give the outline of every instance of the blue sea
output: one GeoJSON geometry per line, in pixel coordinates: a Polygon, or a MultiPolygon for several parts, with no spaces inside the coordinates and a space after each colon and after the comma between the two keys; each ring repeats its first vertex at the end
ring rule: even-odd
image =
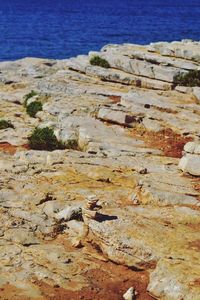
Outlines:
{"type": "Polygon", "coordinates": [[[71,57],[80,54],[85,54],[91,50],[98,50],[104,45],[110,43],[136,43],[145,44],[157,41],[167,41],[178,40],[188,38],[200,40],[200,0],[89,0],[0,0],[0,60],[13,60],[25,57],[35,57],[54,58],[58,59],[71,57]]]}

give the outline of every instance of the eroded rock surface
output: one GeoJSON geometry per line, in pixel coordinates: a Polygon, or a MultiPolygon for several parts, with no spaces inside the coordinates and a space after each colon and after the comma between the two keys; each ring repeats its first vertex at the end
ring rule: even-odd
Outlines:
{"type": "Polygon", "coordinates": [[[200,68],[200,42],[184,41],[170,43],[156,43],[145,46],[127,44],[105,46],[100,52],[65,60],[27,59],[0,63],[1,78],[0,89],[0,119],[10,120],[14,128],[0,129],[0,242],[1,272],[0,277],[1,299],[123,299],[123,295],[132,287],[135,292],[136,299],[145,300],[154,298],[165,300],[200,300],[200,240],[199,236],[200,222],[200,190],[199,179],[200,171],[199,120],[200,112],[198,87],[175,86],[175,75],[200,68]],[[43,128],[48,126],[52,128],[59,141],[65,143],[67,149],[51,151],[38,151],[29,149],[28,138],[35,127],[43,128]],[[37,95],[27,101],[40,100],[44,109],[37,113],[35,118],[29,117],[23,104],[25,95],[34,90],[37,95]],[[111,67],[107,69],[90,65],[90,59],[95,54],[107,59],[111,67]],[[98,199],[92,207],[93,199],[98,199]]]}

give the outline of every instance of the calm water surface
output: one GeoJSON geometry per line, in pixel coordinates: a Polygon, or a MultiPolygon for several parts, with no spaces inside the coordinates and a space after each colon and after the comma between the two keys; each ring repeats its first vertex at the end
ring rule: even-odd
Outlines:
{"type": "Polygon", "coordinates": [[[196,40],[200,40],[200,0],[133,0],[60,0],[0,0],[0,60],[12,60],[28,56],[52,58],[65,58],[86,53],[90,50],[98,50],[104,45],[110,43],[138,43],[145,44],[154,41],[166,41],[179,40],[185,38],[191,38],[196,40]]]}

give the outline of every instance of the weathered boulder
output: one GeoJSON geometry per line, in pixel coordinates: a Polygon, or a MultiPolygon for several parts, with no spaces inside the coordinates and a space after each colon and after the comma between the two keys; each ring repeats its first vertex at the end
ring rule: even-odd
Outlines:
{"type": "Polygon", "coordinates": [[[181,159],[179,163],[179,169],[180,169],[184,172],[188,173],[195,176],[200,176],[200,143],[196,142],[188,142],[184,147],[185,154],[184,155],[181,159]]]}
{"type": "Polygon", "coordinates": [[[190,174],[196,176],[200,176],[200,156],[198,155],[186,154],[188,155],[183,156],[180,161],[179,163],[179,167],[182,171],[190,174]]]}
{"type": "Polygon", "coordinates": [[[200,143],[194,142],[188,142],[184,147],[184,151],[187,153],[196,154],[200,154],[200,143]]]}
{"type": "Polygon", "coordinates": [[[195,265],[195,266],[188,261],[183,260],[180,264],[181,256],[174,259],[170,258],[165,258],[159,261],[157,265],[155,270],[151,273],[150,278],[150,283],[148,286],[148,290],[155,296],[165,300],[174,300],[183,299],[188,300],[192,299],[197,300],[199,299],[198,279],[194,272],[187,272],[189,266],[192,270],[194,266],[197,275],[200,271],[199,264],[195,265]]]}

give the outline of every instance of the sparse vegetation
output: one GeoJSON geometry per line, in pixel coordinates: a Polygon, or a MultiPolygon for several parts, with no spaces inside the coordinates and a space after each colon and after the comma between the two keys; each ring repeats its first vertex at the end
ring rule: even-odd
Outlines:
{"type": "Polygon", "coordinates": [[[33,90],[32,91],[24,96],[24,103],[23,104],[25,108],[27,105],[27,101],[31,98],[37,95],[37,92],[33,90]]]}
{"type": "Polygon", "coordinates": [[[200,86],[200,70],[193,70],[186,73],[181,73],[175,77],[175,85],[184,86],[189,87],[200,86]]]}
{"type": "Polygon", "coordinates": [[[90,64],[95,66],[99,66],[105,68],[110,68],[110,65],[107,60],[102,58],[99,56],[95,56],[90,59],[90,64]]]}
{"type": "Polygon", "coordinates": [[[10,128],[14,128],[13,124],[9,121],[4,120],[0,120],[0,130],[10,128]]]}
{"type": "Polygon", "coordinates": [[[65,147],[65,145],[58,141],[57,138],[54,133],[53,129],[48,127],[44,127],[46,128],[36,128],[32,134],[29,138],[29,145],[31,149],[38,150],[43,150],[52,151],[58,149],[64,149],[65,147]]]}
{"type": "Polygon", "coordinates": [[[72,220],[83,221],[82,212],[82,208],[77,209],[79,210],[74,210],[72,213],[70,220],[72,220]]]}
{"type": "Polygon", "coordinates": [[[35,101],[33,102],[32,102],[28,105],[26,106],[26,110],[28,114],[32,117],[35,117],[37,113],[37,112],[42,111],[42,103],[39,101],[35,101]]]}
{"type": "Polygon", "coordinates": [[[77,140],[69,140],[66,144],[65,142],[65,147],[68,149],[78,150],[79,148],[77,140]]]}

